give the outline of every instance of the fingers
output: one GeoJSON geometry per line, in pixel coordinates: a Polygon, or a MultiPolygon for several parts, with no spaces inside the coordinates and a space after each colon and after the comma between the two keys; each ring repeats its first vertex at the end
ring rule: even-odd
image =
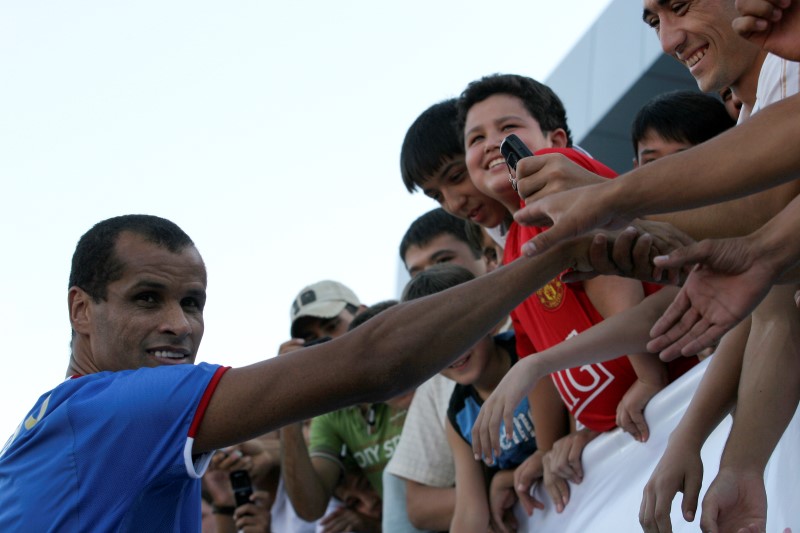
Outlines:
{"type": "Polygon", "coordinates": [[[611,251],[609,248],[608,238],[605,234],[599,233],[594,236],[589,248],[589,261],[596,272],[600,274],[609,274],[613,275],[618,273],[618,268],[611,258],[611,251]]]}
{"type": "Polygon", "coordinates": [[[634,425],[639,436],[639,442],[646,442],[649,438],[649,427],[646,422],[643,409],[639,409],[631,413],[631,418],[634,425]]]}
{"type": "Polygon", "coordinates": [[[497,533],[510,533],[503,519],[505,509],[497,503],[495,503],[491,506],[490,510],[492,525],[493,530],[497,533]]]}
{"type": "Polygon", "coordinates": [[[509,410],[505,407],[504,402],[490,396],[481,409],[472,430],[473,444],[473,452],[476,460],[482,460],[490,465],[494,463],[493,456],[500,456],[500,423],[505,420],[504,428],[507,435],[514,429],[511,419],[513,415],[513,408],[509,410]]]}
{"type": "MultiPolygon", "coordinates": [[[[621,272],[626,273],[632,272],[633,268],[632,251],[639,235],[638,231],[633,227],[628,226],[624,231],[620,232],[615,240],[612,250],[612,259],[621,272]]],[[[648,263],[649,261],[649,249],[648,251],[648,263]]]]}
{"type": "Polygon", "coordinates": [[[774,22],[782,19],[782,9],[789,6],[791,2],[778,0],[736,0],[736,8],[743,17],[752,17],[774,22]]]}
{"type": "Polygon", "coordinates": [[[302,348],[304,344],[304,339],[290,339],[280,345],[278,355],[282,355],[296,350],[302,348]]]}
{"type": "Polygon", "coordinates": [[[575,437],[567,437],[556,442],[550,453],[550,467],[551,471],[563,479],[568,480],[574,483],[578,484],[582,482],[583,474],[581,459],[583,445],[575,437]]]}
{"type": "Polygon", "coordinates": [[[686,356],[691,356],[697,354],[707,348],[716,346],[721,338],[730,328],[719,325],[711,325],[705,320],[700,320],[687,337],[687,342],[681,349],[681,355],[686,356]]]}
{"type": "Polygon", "coordinates": [[[520,500],[530,497],[535,483],[542,478],[544,472],[542,466],[542,452],[534,452],[534,454],[527,458],[514,471],[514,488],[520,500]]]}
{"type": "Polygon", "coordinates": [[[211,463],[214,469],[225,471],[245,470],[250,471],[252,467],[252,458],[243,454],[241,450],[234,447],[223,450],[219,450],[212,458],[211,463]]]}
{"type": "Polygon", "coordinates": [[[688,522],[693,522],[695,517],[702,483],[702,471],[698,471],[693,469],[688,469],[685,474],[684,481],[682,505],[681,506],[684,519],[688,522]]]}
{"type": "MultiPolygon", "coordinates": [[[[541,233],[523,245],[521,249],[522,253],[529,258],[543,253],[551,248],[557,243],[576,236],[575,233],[567,229],[565,225],[555,225],[547,231],[541,233]]],[[[520,210],[513,216],[519,222],[518,215],[524,211],[520,210]]]]}
{"type": "Polygon", "coordinates": [[[537,178],[536,174],[545,166],[548,158],[542,157],[530,157],[521,159],[517,165],[517,177],[518,193],[527,203],[535,201],[542,195],[535,194],[544,189],[547,184],[547,179],[537,178]]]}
{"type": "Polygon", "coordinates": [[[713,253],[713,243],[710,241],[703,241],[689,245],[677,249],[668,254],[655,257],[653,261],[656,266],[663,268],[679,268],[686,265],[707,262],[713,253]]]}
{"type": "Polygon", "coordinates": [[[652,339],[647,345],[647,350],[654,353],[661,351],[687,333],[691,328],[700,318],[699,314],[695,311],[691,309],[691,303],[687,295],[684,287],[677,294],[675,299],[663,314],[656,322],[651,329],[650,334],[652,339]]]}
{"type": "Polygon", "coordinates": [[[549,495],[555,506],[557,513],[562,513],[569,500],[569,489],[567,481],[555,475],[546,476],[545,489],[549,495]]]}
{"type": "Polygon", "coordinates": [[[640,507],[639,520],[641,526],[646,533],[672,533],[670,517],[671,504],[674,491],[671,496],[664,498],[659,498],[657,492],[649,482],[644,491],[642,502],[640,507]]]}
{"type": "Polygon", "coordinates": [[[617,414],[617,425],[624,431],[630,434],[637,442],[643,442],[646,440],[647,426],[644,422],[644,418],[640,411],[635,408],[631,408],[620,403],[617,414]],[[641,430],[644,426],[644,432],[641,430]]]}
{"type": "Polygon", "coordinates": [[[517,491],[517,497],[527,515],[531,516],[535,509],[543,510],[545,505],[533,496],[533,491],[535,487],[533,485],[529,491],[517,491]]]}

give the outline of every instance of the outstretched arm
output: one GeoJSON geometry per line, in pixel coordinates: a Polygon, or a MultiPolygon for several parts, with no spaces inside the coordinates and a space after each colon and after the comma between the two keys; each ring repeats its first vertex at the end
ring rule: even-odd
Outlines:
{"type": "Polygon", "coordinates": [[[443,292],[394,306],[358,328],[336,339],[246,367],[232,369],[225,373],[211,399],[194,443],[193,453],[200,453],[246,440],[290,423],[356,403],[382,401],[400,393],[434,374],[468,349],[524,299],[570,265],[587,270],[586,257],[588,239],[568,243],[539,258],[523,258],[491,273],[443,292]]]}
{"type": "Polygon", "coordinates": [[[643,352],[650,337],[649,332],[652,325],[674,297],[676,288],[666,287],[660,291],[644,299],[639,305],[617,314],[590,328],[544,351],[523,359],[513,366],[483,405],[472,431],[473,437],[473,449],[476,455],[490,457],[493,450],[498,454],[500,449],[500,423],[504,421],[508,438],[512,438],[509,431],[513,426],[513,411],[522,399],[540,379],[558,370],[612,359],[626,353],[643,352]]]}
{"type": "MultiPolygon", "coordinates": [[[[515,214],[515,219],[522,224],[537,225],[554,225],[551,229],[540,234],[523,249],[530,255],[543,252],[558,242],[598,228],[617,229],[634,219],[645,215],[678,211],[742,197],[788,182],[800,175],[800,152],[786,149],[785,139],[800,138],[800,123],[794,119],[800,111],[800,95],[796,95],[766,107],[746,122],[700,145],[640,167],[615,179],[553,194],[530,203],[515,214]]],[[[798,193],[796,184],[783,190],[739,203],[734,202],[716,205],[709,209],[663,218],[698,238],[744,235],[756,229],[788,203],[798,193]]]]}
{"type": "Polygon", "coordinates": [[[746,237],[703,241],[677,250],[664,257],[655,258],[656,265],[666,268],[687,268],[693,264],[698,264],[689,275],[678,296],[652,330],[654,339],[647,347],[652,351],[660,351],[662,358],[669,360],[681,355],[690,355],[711,345],[740,321],[751,313],[766,295],[773,284],[779,282],[790,282],[798,278],[796,266],[800,260],[800,244],[796,236],[796,230],[800,225],[800,197],[796,197],[790,204],[764,226],[746,237]]]}

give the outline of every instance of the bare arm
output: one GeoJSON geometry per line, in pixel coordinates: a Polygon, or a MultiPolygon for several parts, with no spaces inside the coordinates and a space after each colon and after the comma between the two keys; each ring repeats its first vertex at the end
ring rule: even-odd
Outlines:
{"type": "Polygon", "coordinates": [[[686,521],[694,521],[703,475],[703,466],[700,456],[702,447],[710,434],[731,410],[735,404],[744,353],[750,330],[750,319],[746,319],[723,338],[713,356],[700,384],[680,422],[669,438],[667,447],[643,491],[643,497],[640,509],[639,520],[646,532],[671,531],[670,514],[673,500],[678,492],[683,492],[682,509],[686,521]]]}
{"type": "Polygon", "coordinates": [[[456,499],[452,522],[450,526],[450,531],[484,533],[488,530],[490,522],[490,514],[487,490],[487,486],[482,464],[474,459],[469,446],[457,432],[448,419],[447,426],[447,433],[448,441],[454,456],[456,476],[456,499]]]}
{"type": "Polygon", "coordinates": [[[766,526],[766,498],[763,475],[767,462],[796,409],[800,398],[800,313],[791,299],[797,286],[780,286],[774,288],[753,314],[750,339],[746,350],[739,387],[737,407],[732,428],[721,459],[719,473],[704,497],[701,524],[708,531],[726,530],[737,531],[755,524],[763,531],[766,526]]]}
{"type": "Polygon", "coordinates": [[[653,351],[660,351],[662,358],[670,359],[680,354],[694,353],[709,345],[753,311],[767,294],[773,284],[790,282],[798,277],[797,265],[800,260],[800,246],[796,237],[796,230],[800,221],[800,197],[796,197],[788,206],[761,228],[745,237],[705,240],[674,251],[668,256],[654,259],[657,265],[673,269],[686,269],[697,263],[686,280],[678,296],[652,330],[654,340],[647,346],[653,351]]]}
{"type": "Polygon", "coordinates": [[[587,252],[589,240],[571,242],[540,258],[520,260],[479,278],[438,294],[398,305],[382,313],[355,330],[327,343],[311,347],[245,367],[232,369],[223,376],[209,404],[194,444],[193,453],[200,453],[246,440],[290,423],[356,403],[385,400],[430,377],[470,347],[524,299],[568,266],[588,269],[587,252]]]}
{"type": "Polygon", "coordinates": [[[527,252],[540,253],[559,241],[600,227],[617,228],[640,216],[684,210],[716,202],[734,199],[786,183],[786,189],[744,202],[716,205],[711,211],[688,214],[684,225],[681,218],[667,219],[697,238],[745,235],[761,225],[797,195],[798,183],[791,183],[800,173],[800,153],[787,148],[786,139],[800,138],[800,125],[795,118],[800,110],[800,95],[796,95],[766,107],[746,122],[700,145],[640,167],[614,180],[578,188],[538,199],[516,213],[514,218],[520,223],[536,225],[554,224],[554,228],[537,236],[532,247],[525,248],[527,252]]]}
{"type": "MultiPolygon", "coordinates": [[[[644,418],[644,408],[651,398],[668,384],[668,373],[666,364],[648,353],[633,353],[627,355],[638,380],[631,385],[617,407],[617,425],[630,434],[638,441],[645,442],[649,437],[649,429],[644,418]]],[[[603,317],[607,318],[639,304],[644,298],[644,292],[641,282],[615,276],[602,276],[584,282],[585,290],[593,305],[603,317]]]]}
{"type": "Polygon", "coordinates": [[[409,520],[415,528],[433,531],[445,531],[449,529],[453,517],[455,506],[455,488],[451,487],[445,488],[428,486],[406,479],[406,503],[409,520]]]}
{"type": "MultiPolygon", "coordinates": [[[[558,370],[612,359],[626,353],[643,352],[650,337],[649,330],[675,295],[676,288],[666,287],[660,291],[646,298],[638,305],[609,318],[585,331],[533,356],[525,358],[513,366],[483,405],[473,429],[473,446],[475,453],[490,456],[492,450],[499,451],[499,427],[503,420],[507,429],[512,427],[513,411],[525,395],[546,376],[558,370]]],[[[547,443],[542,443],[539,448],[547,452],[559,436],[547,443]]],[[[536,415],[536,398],[530,397],[532,414],[536,415]]],[[[534,417],[534,425],[537,429],[537,445],[539,442],[539,421],[534,417]]]]}
{"type": "Polygon", "coordinates": [[[330,460],[323,458],[310,458],[302,430],[302,424],[296,423],[285,426],[281,430],[281,466],[287,494],[299,517],[307,521],[315,521],[323,516],[336,485],[341,475],[339,465],[330,460]]]}

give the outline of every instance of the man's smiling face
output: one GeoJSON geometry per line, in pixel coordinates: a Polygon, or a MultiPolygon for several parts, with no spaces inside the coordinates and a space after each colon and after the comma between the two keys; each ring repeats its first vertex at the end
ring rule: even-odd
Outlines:
{"type": "Polygon", "coordinates": [[[664,52],[685,65],[696,80],[701,91],[706,92],[718,91],[729,85],[737,85],[741,79],[760,67],[757,62],[759,48],[736,34],[730,25],[737,14],[733,0],[644,0],[643,21],[656,31],[664,52]]]}
{"type": "Polygon", "coordinates": [[[88,336],[90,351],[86,354],[97,371],[113,371],[174,364],[193,364],[204,330],[203,311],[206,295],[206,270],[200,254],[194,246],[188,246],[176,253],[148,241],[140,235],[125,231],[120,234],[115,245],[115,254],[122,267],[122,277],[108,283],[106,298],[96,301],[79,288],[70,289],[77,292],[71,299],[79,298],[84,302],[72,326],[78,333],[88,336]]]}

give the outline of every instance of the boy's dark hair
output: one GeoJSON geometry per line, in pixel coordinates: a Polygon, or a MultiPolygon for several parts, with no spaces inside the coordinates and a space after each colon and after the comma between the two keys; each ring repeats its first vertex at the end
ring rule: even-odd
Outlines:
{"type": "Polygon", "coordinates": [[[667,140],[695,145],[707,141],[736,124],[726,110],[724,104],[714,97],[696,91],[680,90],[658,95],[645,104],[637,113],[632,123],[631,130],[634,157],[638,158],[638,145],[649,130],[667,140]]]}
{"type": "Polygon", "coordinates": [[[413,192],[433,175],[441,169],[443,164],[449,159],[464,155],[464,149],[457,123],[458,112],[456,103],[456,99],[449,99],[433,105],[424,112],[412,123],[407,132],[402,145],[400,157],[400,168],[403,182],[409,192],[413,192]]]}
{"type": "Polygon", "coordinates": [[[373,317],[391,307],[398,304],[397,300],[390,299],[380,302],[368,307],[356,315],[348,326],[348,331],[351,331],[373,317]]]}
{"type": "Polygon", "coordinates": [[[441,208],[436,208],[422,215],[412,222],[402,239],[399,248],[401,261],[405,262],[406,253],[411,246],[422,247],[441,235],[448,234],[466,243],[470,248],[475,258],[480,258],[482,254],[482,245],[471,241],[468,235],[466,225],[471,224],[448,213],[441,208]]]}
{"type": "Polygon", "coordinates": [[[437,264],[419,273],[406,284],[402,294],[401,301],[405,302],[423,297],[440,292],[476,278],[470,271],[465,268],[458,265],[449,264],[437,264]]]}
{"type": "Polygon", "coordinates": [[[116,255],[115,246],[120,234],[125,231],[134,233],[141,236],[147,241],[176,253],[194,244],[188,235],[174,223],[166,219],[150,215],[133,214],[115,217],[100,222],[95,225],[80,238],[73,255],[69,280],[69,287],[78,286],[92,297],[96,303],[107,298],[107,288],[108,284],[121,278],[124,266],[116,255]]]}
{"type": "Polygon", "coordinates": [[[567,124],[566,111],[560,98],[547,86],[529,77],[510,74],[492,74],[470,83],[463,91],[458,101],[458,123],[459,131],[463,141],[464,126],[468,112],[472,106],[496,94],[505,94],[519,98],[532,117],[536,119],[545,134],[560,128],[565,131],[567,138],[567,147],[572,147],[572,138],[570,130],[567,124]]]}

